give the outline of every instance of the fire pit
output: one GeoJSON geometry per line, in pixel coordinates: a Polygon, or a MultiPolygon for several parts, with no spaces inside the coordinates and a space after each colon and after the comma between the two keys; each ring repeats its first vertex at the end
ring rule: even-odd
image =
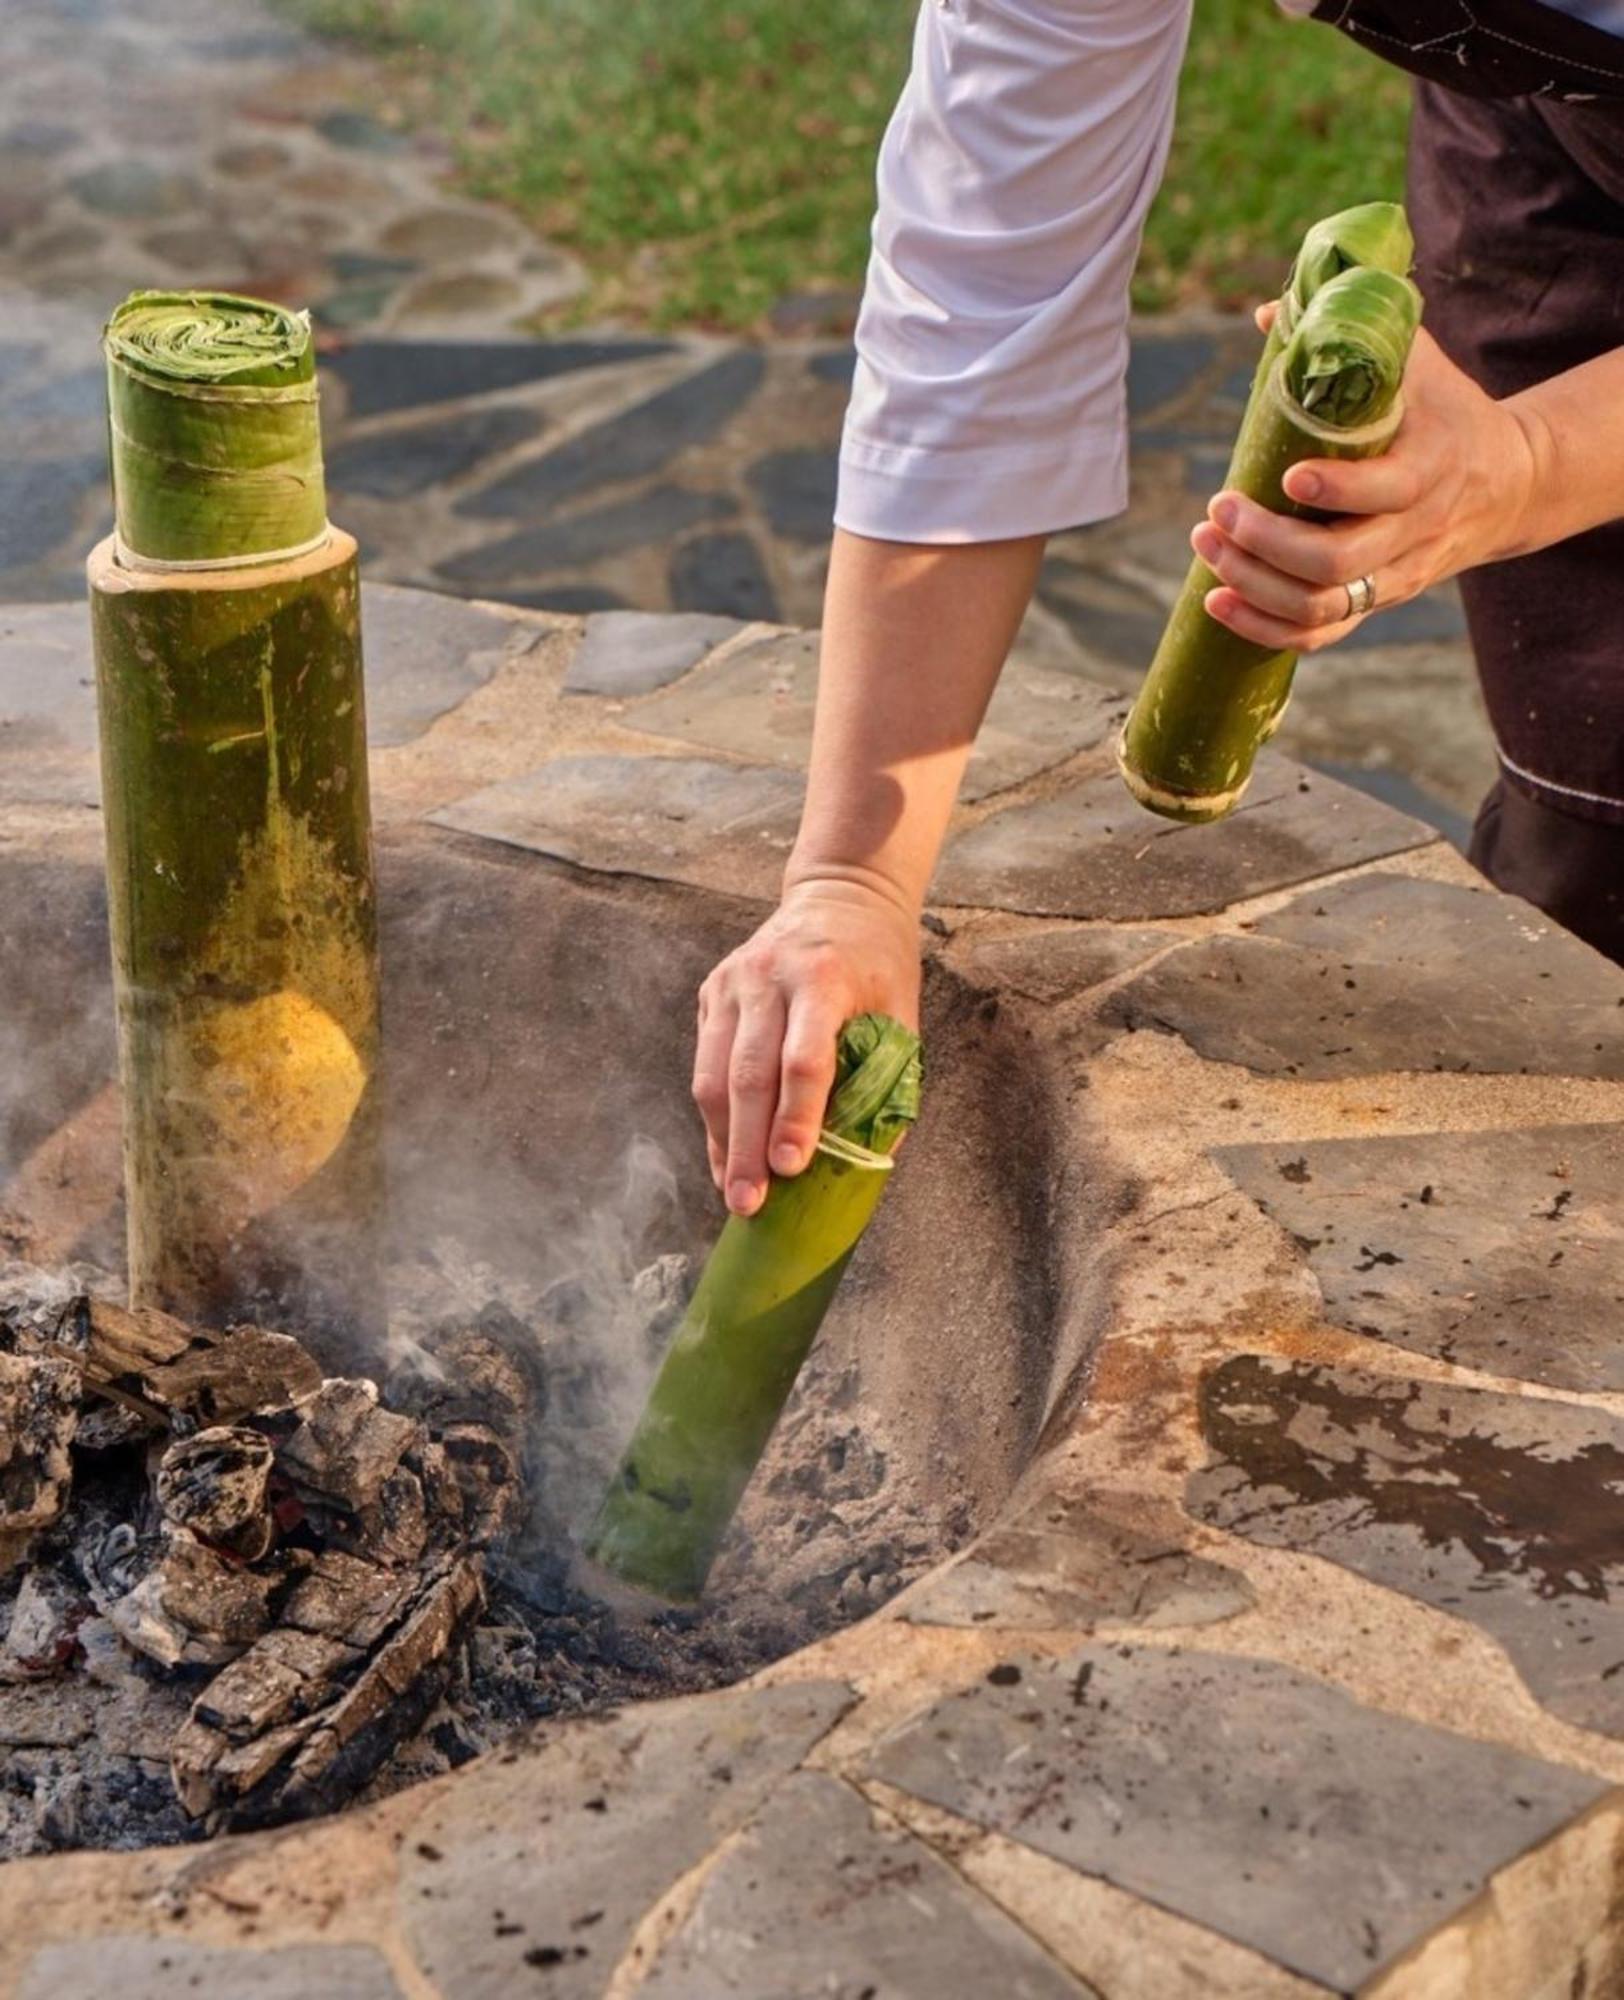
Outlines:
{"type": "MultiPolygon", "coordinates": [[[[0,1296],[0,1370],[50,1415],[21,1433],[0,1540],[12,1552],[0,1708],[16,1746],[0,1852],[174,1840],[319,1813],[457,1765],[535,1718],[723,1684],[874,1610],[968,1537],[1021,1471],[1041,1415],[1047,1351],[1039,1210],[1021,1199],[1044,1170],[1034,1096],[1026,1162],[1005,1178],[991,1067],[1019,1068],[1018,1043],[960,994],[937,1002],[951,1056],[935,1086],[960,1135],[971,1225],[945,1254],[928,1221],[929,1167],[878,1242],[814,1359],[702,1614],[619,1617],[575,1584],[575,1549],[716,1223],[686,1091],[687,1019],[696,980],[735,924],[726,903],[521,866],[505,850],[419,826],[386,824],[380,846],[389,1006],[387,1327],[350,1327],[266,1293],[251,1325],[204,1327],[121,1305],[116,1132],[92,1073],[110,1071],[99,890],[90,860],[51,870],[52,938],[15,965],[23,1017],[71,989],[77,1013],[46,1045],[70,1075],[18,1093],[9,1114],[23,1140],[6,1202],[10,1264],[0,1296]],[[944,1344],[985,1320],[1014,1330],[974,1360],[980,1392],[965,1401],[965,1354],[944,1369],[944,1344]],[[857,1345],[880,1297],[892,1302],[881,1341],[857,1345]]],[[[518,652],[539,629],[470,617],[518,652]]]]}
{"type": "Polygon", "coordinates": [[[123,1993],[721,1995],[804,1990],[1394,1996],[1613,1990],[1624,1720],[1609,1468],[1621,1460],[1619,975],[1474,879],[1425,829],[1316,775],[1264,759],[1251,805],[1212,834],[1166,833],[1122,803],[1108,763],[1119,701],[1076,676],[1017,665],[945,862],[927,945],[928,1110],[698,1611],[633,1621],[581,1591],[572,1552],[716,1218],[685,1090],[693,987],[768,895],[793,823],[805,672],[798,639],[611,615],[579,625],[381,589],[367,603],[384,976],[387,1318],[377,1329],[299,1315],[268,1293],[237,1328],[131,1316],[122,1305],[117,1119],[84,637],[70,607],[0,615],[0,690],[28,686],[27,717],[0,731],[0,971],[7,999],[0,1208],[4,1245],[0,1829],[15,1862],[0,1872],[0,1994],[117,1979],[123,1993]],[[733,736],[773,695],[774,743],[733,736]]]}

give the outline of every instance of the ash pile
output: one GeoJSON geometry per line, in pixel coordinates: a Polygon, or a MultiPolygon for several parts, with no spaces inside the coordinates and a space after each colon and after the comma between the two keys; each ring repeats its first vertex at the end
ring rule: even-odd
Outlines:
{"type": "Polygon", "coordinates": [[[250,1325],[213,1333],[82,1293],[59,1305],[0,1308],[0,1745],[7,1757],[0,1803],[0,1853],[171,1840],[309,1815],[347,1803],[431,1716],[466,1663],[465,1638],[485,1603],[487,1552],[517,1530],[525,1489],[522,1456],[535,1393],[520,1360],[476,1327],[439,1336],[436,1374],[414,1377],[412,1407],[388,1408],[371,1380],[326,1376],[298,1339],[250,1325]]]}
{"type": "Polygon", "coordinates": [[[889,1473],[883,1442],[869,1433],[851,1359],[816,1350],[700,1610],[625,1617],[576,1586],[571,1554],[654,1366],[681,1317],[693,1272],[679,1255],[631,1273],[621,1264],[514,1293],[486,1268],[442,1246],[417,1250],[394,1317],[384,1382],[327,1373],[304,1340],[249,1324],[218,1332],[120,1305],[107,1272],[0,1263],[0,1860],[78,1847],[128,1848],[188,1841],[364,1804],[506,1744],[533,1722],[723,1686],[881,1604],[969,1531],[966,1518],[939,1519],[889,1473]]]}

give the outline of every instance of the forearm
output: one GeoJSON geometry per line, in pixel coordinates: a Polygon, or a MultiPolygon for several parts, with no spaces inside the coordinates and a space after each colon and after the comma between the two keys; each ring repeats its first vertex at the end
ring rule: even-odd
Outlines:
{"type": "Polygon", "coordinates": [[[816,723],[803,825],[786,873],[787,890],[811,881],[847,882],[878,893],[910,913],[921,908],[977,731],[1035,585],[1044,537],[938,548],[883,542],[841,533],[834,540],[825,610],[816,723]]]}
{"type": "Polygon", "coordinates": [[[1624,347],[1548,380],[1507,400],[1503,407],[1516,417],[1529,446],[1531,469],[1528,504],[1522,509],[1507,554],[1520,555],[1553,545],[1624,515],[1624,347]]]}

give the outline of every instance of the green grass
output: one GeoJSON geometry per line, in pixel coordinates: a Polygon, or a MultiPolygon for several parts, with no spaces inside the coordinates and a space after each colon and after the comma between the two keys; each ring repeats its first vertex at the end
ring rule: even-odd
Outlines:
{"type": "MultiPolygon", "coordinates": [[[[858,286],[866,254],[875,146],[905,70],[915,0],[281,0],[285,10],[312,26],[358,41],[401,65],[412,101],[455,140],[469,190],[510,204],[587,261],[596,281],[582,313],[660,325],[756,328],[785,295],[858,286]]],[[[1135,300],[1145,310],[1195,302],[1234,306],[1272,291],[1301,228],[1324,211],[1399,191],[1407,97],[1404,82],[1324,28],[1281,21],[1270,0],[1199,0],[1173,159],[1148,231],[1135,300]]]]}
{"type": "Polygon", "coordinates": [[[1179,116],[1169,169],[1151,217],[1136,285],[1136,302],[1144,309],[1203,302],[1236,308],[1276,292],[1297,240],[1314,219],[1360,201],[1401,197],[1410,87],[1404,77],[1321,24],[1285,20],[1269,0],[1195,0],[1195,24],[1181,87],[1179,116]]]}

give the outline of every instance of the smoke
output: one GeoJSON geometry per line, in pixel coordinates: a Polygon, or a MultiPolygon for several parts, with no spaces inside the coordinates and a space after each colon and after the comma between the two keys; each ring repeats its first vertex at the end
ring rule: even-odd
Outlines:
{"type": "Polygon", "coordinates": [[[555,1567],[582,1533],[638,1414],[664,1344],[685,1303],[692,1259],[675,1245],[684,1227],[677,1170],[661,1143],[639,1132],[624,1146],[597,1200],[557,1205],[540,1227],[534,1215],[524,1274],[472,1250],[463,1233],[437,1235],[422,1245],[408,1269],[393,1274],[396,1296],[388,1322],[387,1378],[398,1385],[404,1377],[442,1377],[435,1341],[448,1330],[479,1325],[505,1346],[523,1343],[522,1361],[538,1392],[527,1461],[531,1523],[517,1560],[555,1567]]]}

